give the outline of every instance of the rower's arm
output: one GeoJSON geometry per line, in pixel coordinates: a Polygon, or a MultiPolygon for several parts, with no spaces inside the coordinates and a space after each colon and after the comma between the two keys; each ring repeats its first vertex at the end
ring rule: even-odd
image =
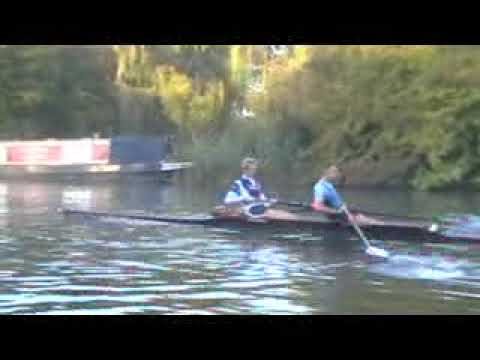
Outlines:
{"type": "Polygon", "coordinates": [[[244,196],[238,196],[237,194],[233,193],[229,192],[231,193],[228,193],[224,201],[224,204],[228,206],[231,206],[244,205],[251,202],[253,201],[251,199],[244,196]]]}
{"type": "Polygon", "coordinates": [[[252,202],[254,199],[249,196],[238,184],[234,183],[224,199],[224,204],[228,206],[231,206],[244,205],[245,203],[252,202]]]}
{"type": "Polygon", "coordinates": [[[339,213],[339,211],[331,208],[327,206],[323,203],[318,201],[316,201],[312,204],[312,208],[314,211],[328,214],[335,215],[339,213]]]}

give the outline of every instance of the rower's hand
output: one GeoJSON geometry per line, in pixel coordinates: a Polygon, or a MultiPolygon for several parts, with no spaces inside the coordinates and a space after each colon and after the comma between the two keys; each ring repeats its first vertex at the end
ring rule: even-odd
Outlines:
{"type": "Polygon", "coordinates": [[[361,212],[360,208],[354,205],[350,205],[349,208],[350,212],[354,213],[358,213],[361,212]]]}
{"type": "Polygon", "coordinates": [[[269,206],[273,206],[277,204],[279,200],[275,198],[271,198],[266,201],[271,205],[269,206]]]}
{"type": "Polygon", "coordinates": [[[345,214],[350,222],[356,222],[356,218],[355,216],[351,214],[346,205],[344,205],[340,208],[339,213],[345,214]]]}
{"type": "Polygon", "coordinates": [[[357,220],[356,216],[355,216],[350,213],[342,213],[345,214],[349,221],[352,222],[357,222],[357,220]]]}

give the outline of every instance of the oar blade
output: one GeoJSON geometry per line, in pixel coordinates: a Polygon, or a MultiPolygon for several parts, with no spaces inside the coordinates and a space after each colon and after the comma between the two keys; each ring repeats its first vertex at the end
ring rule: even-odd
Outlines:
{"type": "Polygon", "coordinates": [[[386,250],[374,247],[369,247],[366,252],[369,256],[382,258],[387,259],[391,256],[390,255],[386,250]]]}

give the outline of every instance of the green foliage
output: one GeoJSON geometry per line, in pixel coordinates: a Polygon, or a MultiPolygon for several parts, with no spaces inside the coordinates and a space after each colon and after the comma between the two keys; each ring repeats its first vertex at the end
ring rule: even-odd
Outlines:
{"type": "Polygon", "coordinates": [[[196,164],[198,183],[209,182],[212,176],[226,182],[231,181],[232,177],[238,176],[240,161],[247,156],[257,157],[262,163],[262,173],[271,177],[284,177],[286,173],[290,176],[296,171],[301,172],[305,170],[305,164],[298,160],[302,158],[297,143],[296,134],[291,134],[287,139],[282,136],[275,127],[263,126],[249,122],[233,122],[225,131],[220,134],[199,137],[196,142],[183,144],[183,156],[192,160],[196,164]]]}
{"type": "Polygon", "coordinates": [[[270,69],[267,100],[258,103],[256,111],[268,117],[268,121],[291,131],[296,128],[307,129],[309,141],[297,144],[313,154],[313,167],[317,170],[332,162],[369,162],[373,164],[385,162],[384,167],[388,167],[390,157],[418,158],[413,175],[405,169],[404,176],[416,187],[422,189],[435,189],[479,181],[478,163],[480,111],[478,84],[479,67],[476,60],[480,54],[477,47],[466,48],[423,46],[317,46],[304,66],[292,67],[290,58],[270,69]]]}
{"type": "Polygon", "coordinates": [[[0,65],[2,69],[0,76],[0,119],[2,138],[31,138],[77,136],[90,135],[105,128],[105,115],[111,118],[114,110],[110,93],[109,83],[105,81],[105,72],[96,53],[61,47],[16,45],[0,49],[0,65]]]}
{"type": "Polygon", "coordinates": [[[127,86],[139,89],[143,89],[151,96],[159,98],[163,108],[164,114],[169,120],[176,124],[181,131],[191,133],[194,137],[198,134],[205,133],[218,126],[229,105],[227,98],[229,85],[228,62],[228,47],[219,45],[156,45],[152,46],[138,45],[116,47],[118,63],[117,81],[127,86]]]}
{"type": "MultiPolygon", "coordinates": [[[[436,189],[464,185],[480,186],[480,47],[476,45],[451,46],[411,45],[333,45],[296,47],[285,56],[273,57],[262,45],[138,45],[116,46],[102,50],[79,46],[3,45],[0,49],[0,133],[4,139],[18,138],[69,137],[90,136],[93,132],[118,133],[124,131],[155,132],[174,127],[182,136],[186,156],[192,157],[206,173],[233,175],[237,171],[236,164],[245,155],[255,155],[265,160],[265,171],[281,176],[294,169],[310,181],[327,164],[338,163],[376,173],[380,183],[383,173],[394,174],[418,189],[436,189]],[[240,109],[244,106],[257,115],[250,120],[236,120],[231,115],[235,103],[240,109]],[[252,80],[260,84],[260,91],[251,91],[252,80]]],[[[354,171],[350,177],[361,176],[354,171]]]]}

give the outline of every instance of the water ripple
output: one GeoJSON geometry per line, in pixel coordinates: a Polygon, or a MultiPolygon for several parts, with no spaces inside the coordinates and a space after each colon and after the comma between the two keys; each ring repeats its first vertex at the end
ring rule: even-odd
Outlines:
{"type": "MultiPolygon", "coordinates": [[[[439,244],[407,244],[400,242],[384,244],[396,254],[389,262],[375,263],[366,257],[360,241],[326,241],[322,235],[302,231],[295,234],[267,234],[263,232],[217,229],[109,219],[65,218],[52,210],[62,206],[65,191],[72,193],[71,186],[39,184],[36,191],[46,194],[32,203],[24,201],[24,188],[19,185],[8,191],[9,199],[3,199],[0,234],[0,314],[75,315],[102,315],[147,314],[180,315],[292,314],[297,315],[347,313],[457,313],[478,314],[480,310],[480,247],[439,244]]],[[[81,186],[81,191],[88,191],[88,199],[82,205],[117,211],[142,208],[171,212],[170,204],[185,204],[185,209],[178,207],[178,213],[192,214],[191,198],[206,196],[202,211],[213,197],[211,193],[200,194],[174,187],[163,188],[153,181],[133,186],[129,184],[81,186]]]]}

